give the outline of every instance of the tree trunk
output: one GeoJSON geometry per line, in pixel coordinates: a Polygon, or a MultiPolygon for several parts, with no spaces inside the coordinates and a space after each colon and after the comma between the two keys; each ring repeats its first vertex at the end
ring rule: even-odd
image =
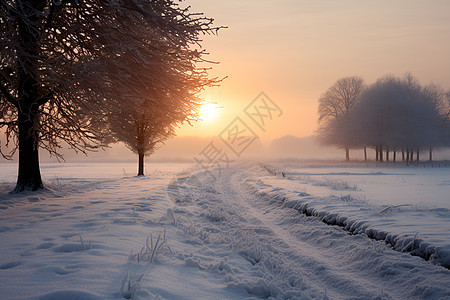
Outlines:
{"type": "Polygon", "coordinates": [[[141,176],[145,175],[144,174],[144,154],[142,153],[138,153],[138,174],[136,175],[141,176]]]}
{"type": "Polygon", "coordinates": [[[418,154],[416,154],[417,162],[418,164],[420,160],[419,159],[419,152],[420,152],[418,148],[416,153],[418,154]]]}
{"type": "Polygon", "coordinates": [[[380,162],[383,162],[383,151],[382,146],[379,146],[379,158],[380,162]]]}
{"type": "Polygon", "coordinates": [[[386,151],[386,162],[389,162],[389,149],[387,146],[386,151]]]}
{"type": "Polygon", "coordinates": [[[406,149],[406,161],[408,164],[410,160],[409,156],[410,154],[409,149],[406,149]]]}
{"type": "Polygon", "coordinates": [[[365,146],[364,148],[364,158],[366,162],[367,160],[367,150],[365,146]]]}
{"type": "Polygon", "coordinates": [[[47,101],[38,92],[39,83],[38,66],[40,34],[38,29],[42,12],[45,6],[45,2],[37,0],[29,0],[23,7],[24,18],[18,18],[18,33],[19,47],[22,51],[18,52],[19,75],[17,100],[14,104],[18,112],[18,132],[19,156],[18,177],[16,186],[13,192],[20,192],[26,190],[30,190],[35,191],[43,188],[40,171],[38,150],[39,146],[39,107],[47,101]]]}
{"type": "Polygon", "coordinates": [[[432,149],[430,146],[429,153],[429,160],[431,163],[432,159],[432,149]]]}
{"type": "Polygon", "coordinates": [[[375,147],[376,157],[376,161],[380,160],[379,159],[379,155],[378,146],[375,147]]]}
{"type": "Polygon", "coordinates": [[[403,148],[402,150],[402,162],[406,161],[405,160],[405,153],[403,148]]]}
{"type": "Polygon", "coordinates": [[[39,148],[38,141],[38,134],[34,125],[37,120],[36,112],[29,115],[31,116],[26,115],[23,113],[19,114],[18,120],[19,134],[19,158],[18,177],[16,186],[13,192],[20,192],[26,190],[30,190],[35,191],[43,188],[43,185],[40,172],[38,149],[39,148]]]}
{"type": "Polygon", "coordinates": [[[345,148],[346,154],[346,161],[349,161],[350,160],[349,153],[349,148],[345,148]]]}
{"type": "Polygon", "coordinates": [[[393,152],[393,161],[395,164],[396,160],[396,155],[397,151],[395,149],[393,152]]]}

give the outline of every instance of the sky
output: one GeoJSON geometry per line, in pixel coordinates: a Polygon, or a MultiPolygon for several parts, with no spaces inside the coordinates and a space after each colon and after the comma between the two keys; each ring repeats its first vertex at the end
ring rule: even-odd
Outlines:
{"type": "Polygon", "coordinates": [[[311,135],[317,127],[318,98],[341,77],[359,75],[369,84],[388,74],[401,76],[407,72],[411,73],[424,84],[435,83],[446,89],[450,89],[450,0],[419,1],[415,0],[375,1],[349,0],[226,0],[186,0],[184,5],[190,5],[195,12],[202,12],[208,17],[215,18],[215,25],[229,27],[220,31],[217,36],[205,36],[202,45],[209,54],[206,58],[220,63],[212,66],[211,76],[226,77],[219,87],[210,88],[201,94],[205,100],[216,102],[219,108],[215,116],[196,123],[192,126],[184,125],[177,132],[178,136],[189,136],[212,137],[219,135],[236,117],[240,117],[264,142],[287,135],[302,137],[311,135]],[[262,91],[281,109],[282,114],[268,121],[264,131],[260,130],[243,111],[262,91]]]}

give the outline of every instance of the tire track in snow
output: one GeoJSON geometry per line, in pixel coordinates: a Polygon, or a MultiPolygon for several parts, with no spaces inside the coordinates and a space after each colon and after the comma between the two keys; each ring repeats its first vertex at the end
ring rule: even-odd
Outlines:
{"type": "Polygon", "coordinates": [[[261,171],[255,166],[231,166],[216,182],[204,174],[197,174],[204,184],[194,184],[194,188],[184,190],[184,197],[192,200],[193,204],[189,208],[191,218],[200,217],[195,226],[203,227],[208,233],[208,244],[217,245],[229,245],[252,265],[246,269],[241,266],[241,273],[228,272],[227,279],[229,285],[245,289],[251,294],[263,297],[272,297],[282,299],[300,297],[304,298],[361,299],[402,299],[450,297],[448,285],[449,272],[406,254],[394,251],[381,242],[373,241],[362,236],[350,236],[340,228],[328,226],[316,218],[309,218],[301,214],[297,210],[284,207],[277,199],[262,199],[246,188],[243,181],[256,175],[261,171]]]}
{"type": "Polygon", "coordinates": [[[269,203],[264,203],[250,191],[246,190],[242,184],[249,175],[238,172],[242,170],[234,170],[234,174],[223,178],[222,186],[231,194],[228,199],[239,199],[245,207],[245,211],[249,213],[255,221],[268,227],[275,234],[271,237],[259,236],[267,244],[266,257],[278,256],[279,263],[296,271],[313,295],[320,295],[323,290],[325,294],[333,299],[347,299],[357,295],[362,298],[369,299],[379,297],[390,297],[389,293],[385,292],[370,279],[366,279],[360,276],[358,280],[354,280],[354,270],[346,270],[343,263],[337,259],[333,250],[330,252],[328,247],[318,247],[303,240],[305,233],[309,232],[311,238],[322,236],[326,238],[332,236],[336,239],[347,238],[344,233],[328,228],[322,229],[320,223],[308,220],[292,211],[277,207],[277,200],[269,203]],[[303,227],[301,232],[295,227],[303,227]],[[237,193],[237,197],[232,196],[237,193]]]}
{"type": "MultiPolygon", "coordinates": [[[[295,209],[309,217],[316,217],[326,224],[339,226],[343,228],[351,234],[363,234],[372,239],[379,241],[383,241],[391,246],[396,251],[409,253],[414,256],[418,256],[435,264],[440,265],[450,270],[450,252],[446,247],[438,246],[417,237],[419,232],[413,236],[408,234],[396,233],[386,230],[379,229],[370,222],[361,217],[355,218],[341,214],[332,210],[320,208],[315,205],[311,205],[310,200],[317,197],[306,193],[288,192],[282,188],[277,188],[258,179],[246,181],[249,189],[262,198],[276,198],[283,202],[283,206],[287,206],[295,209]]],[[[280,173],[284,178],[286,173],[277,170],[262,163],[258,165],[273,177],[280,173]]],[[[408,204],[400,205],[390,206],[379,212],[382,214],[390,209],[405,206],[411,206],[408,204]]],[[[349,195],[340,198],[351,197],[349,195]]],[[[349,185],[345,182],[344,185],[349,185]]]]}

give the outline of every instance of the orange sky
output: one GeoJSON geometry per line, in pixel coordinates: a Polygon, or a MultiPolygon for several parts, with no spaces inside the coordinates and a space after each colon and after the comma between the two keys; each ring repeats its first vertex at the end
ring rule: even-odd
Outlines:
{"type": "Polygon", "coordinates": [[[358,75],[370,83],[387,74],[401,75],[409,71],[423,83],[434,82],[450,90],[450,1],[397,0],[393,1],[329,0],[186,0],[185,4],[192,6],[192,10],[202,12],[216,20],[216,25],[229,26],[217,36],[206,36],[203,45],[210,54],[208,59],[221,62],[213,70],[212,75],[229,77],[218,87],[208,89],[203,95],[206,99],[215,101],[223,107],[215,120],[207,122],[199,122],[192,127],[184,125],[178,132],[178,136],[217,136],[237,115],[250,124],[242,110],[263,90],[283,111],[283,116],[268,123],[265,132],[252,128],[263,141],[289,134],[300,136],[311,135],[317,125],[317,98],[338,79],[345,76],[358,75]]]}

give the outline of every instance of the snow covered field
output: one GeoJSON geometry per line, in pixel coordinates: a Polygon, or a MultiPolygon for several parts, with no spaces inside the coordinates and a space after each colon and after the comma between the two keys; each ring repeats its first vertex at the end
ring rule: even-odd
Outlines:
{"type": "Polygon", "coordinates": [[[398,250],[411,252],[450,268],[450,168],[421,168],[398,165],[371,166],[345,165],[331,167],[322,165],[298,167],[287,164],[279,164],[272,168],[281,177],[268,174],[251,185],[260,194],[264,191],[272,197],[285,195],[290,206],[295,206],[306,213],[318,216],[329,224],[339,224],[354,233],[364,233],[375,238],[389,242],[398,250]]]}
{"type": "Polygon", "coordinates": [[[135,164],[118,163],[100,164],[46,164],[41,168],[48,190],[35,193],[7,194],[14,186],[16,164],[0,164],[0,299],[9,299],[256,299],[260,298],[301,299],[450,299],[450,271],[444,267],[449,261],[450,233],[450,168],[400,168],[320,166],[279,163],[266,164],[248,163],[233,164],[216,180],[187,164],[153,164],[148,166],[147,177],[135,177],[135,164]],[[424,256],[427,260],[409,253],[424,256]]]}

